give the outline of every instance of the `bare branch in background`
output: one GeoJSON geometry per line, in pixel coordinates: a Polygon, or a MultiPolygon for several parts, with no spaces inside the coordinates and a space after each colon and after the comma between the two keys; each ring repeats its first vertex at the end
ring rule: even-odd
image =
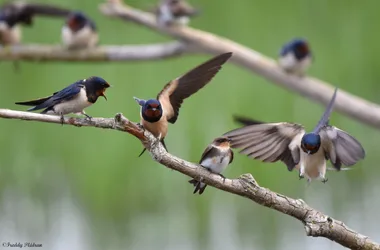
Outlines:
{"type": "Polygon", "coordinates": [[[165,59],[165,58],[178,56],[186,52],[190,52],[191,50],[187,44],[175,41],[159,44],[137,45],[122,45],[118,46],[114,45],[103,46],[99,46],[93,49],[77,50],[68,50],[62,46],[46,45],[22,45],[0,48],[0,59],[3,61],[9,60],[40,61],[103,61],[132,61],[165,59]]]}
{"type": "MultiPolygon", "coordinates": [[[[135,9],[122,3],[122,1],[109,1],[99,6],[102,13],[108,16],[117,17],[128,21],[132,21],[164,34],[171,36],[178,40],[185,41],[201,51],[212,54],[218,54],[230,51],[234,53],[230,61],[251,71],[279,85],[323,104],[327,104],[331,97],[336,86],[315,78],[307,77],[298,77],[287,74],[279,67],[275,61],[253,50],[235,42],[208,32],[184,26],[180,26],[162,27],[158,25],[155,18],[152,14],[135,9]]],[[[341,112],[361,122],[380,129],[380,106],[342,90],[339,90],[335,105],[336,110],[341,112]]]]}
{"type": "MultiPolygon", "coordinates": [[[[147,131],[143,131],[138,125],[130,121],[121,114],[117,114],[114,118],[92,118],[91,120],[80,118],[64,118],[64,124],[82,127],[83,126],[117,130],[129,133],[138,138],[148,150],[154,160],[167,167],[190,177],[198,179],[202,178],[202,182],[221,190],[247,198],[261,205],[296,218],[304,224],[306,235],[316,237],[324,237],[336,242],[350,249],[367,249],[380,250],[380,245],[372,241],[366,236],[360,234],[349,228],[342,222],[334,219],[312,208],[299,199],[298,200],[273,192],[266,188],[260,187],[251,174],[245,174],[236,179],[227,179],[223,180],[221,176],[211,173],[204,168],[197,164],[189,162],[172,155],[165,151],[161,143],[157,143],[157,139],[147,131]]],[[[59,116],[54,116],[4,109],[0,109],[0,117],[4,118],[53,123],[61,124],[61,120],[59,116]]]]}

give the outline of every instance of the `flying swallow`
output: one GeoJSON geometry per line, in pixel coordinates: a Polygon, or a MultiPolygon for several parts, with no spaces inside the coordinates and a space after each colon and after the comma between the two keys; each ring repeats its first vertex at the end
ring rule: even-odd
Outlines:
{"type": "Polygon", "coordinates": [[[65,24],[62,28],[61,35],[62,41],[65,46],[70,49],[76,49],[91,48],[97,45],[99,39],[96,26],[94,22],[81,12],[77,11],[70,13],[67,19],[65,24]]]}
{"type": "Polygon", "coordinates": [[[22,36],[19,24],[30,26],[33,24],[33,17],[36,15],[58,17],[63,17],[67,16],[70,12],[70,10],[62,8],[51,6],[53,5],[27,3],[20,1],[13,1],[5,4],[0,7],[0,43],[3,45],[15,45],[20,43],[22,36]]]}
{"type": "Polygon", "coordinates": [[[299,170],[299,178],[307,177],[308,182],[315,179],[319,179],[323,182],[328,181],[325,176],[326,170],[326,161],[330,160],[334,168],[339,171],[342,165],[351,166],[365,157],[365,152],[361,144],[353,137],[346,132],[336,127],[329,125],[329,119],[337,93],[336,88],[333,96],[324,113],[320,120],[312,132],[306,133],[304,128],[301,124],[288,123],[284,122],[278,123],[265,123],[253,120],[249,124],[246,118],[238,120],[248,125],[228,132],[224,135],[231,139],[231,148],[243,149],[239,152],[252,158],[260,160],[264,162],[275,162],[280,160],[286,164],[289,171],[291,171],[295,168],[299,170]]]}
{"type": "Polygon", "coordinates": [[[198,11],[192,7],[184,0],[161,0],[161,1],[155,12],[156,12],[157,20],[159,24],[166,25],[175,24],[186,25],[190,22],[190,17],[196,16],[198,13],[198,11]]]}
{"type": "MultiPolygon", "coordinates": [[[[200,165],[208,170],[213,173],[218,174],[224,179],[226,178],[221,174],[233,160],[234,154],[230,147],[230,139],[226,137],[219,137],[214,139],[214,140],[204,151],[199,162],[200,165]]],[[[195,186],[194,194],[198,192],[202,194],[207,186],[206,184],[200,181],[193,179],[188,182],[195,186]]]]}
{"type": "Polygon", "coordinates": [[[63,124],[63,115],[74,113],[78,113],[82,114],[91,119],[91,117],[85,113],[84,109],[90,106],[96,102],[99,96],[103,96],[107,100],[105,93],[106,89],[111,86],[102,78],[93,76],[86,79],[80,80],[57,92],[52,95],[47,97],[29,101],[23,102],[15,102],[19,105],[35,106],[27,110],[30,111],[44,109],[41,113],[43,114],[60,115],[63,124]]]}
{"type": "MultiPolygon", "coordinates": [[[[165,85],[161,92],[157,95],[156,99],[145,100],[134,97],[136,101],[141,107],[140,115],[141,117],[141,125],[155,136],[163,145],[166,148],[164,141],[168,130],[168,123],[174,124],[178,117],[180,108],[183,100],[195,93],[207,84],[218,72],[226,61],[232,56],[232,52],[228,52],[217,56],[196,67],[185,74],[171,81],[165,85]]],[[[138,156],[141,156],[145,151],[145,147],[142,153],[138,156]]]]}
{"type": "Polygon", "coordinates": [[[302,39],[295,39],[284,45],[280,53],[278,61],[280,67],[287,72],[292,74],[301,75],[301,77],[310,66],[312,61],[312,54],[308,42],[302,39]]]}

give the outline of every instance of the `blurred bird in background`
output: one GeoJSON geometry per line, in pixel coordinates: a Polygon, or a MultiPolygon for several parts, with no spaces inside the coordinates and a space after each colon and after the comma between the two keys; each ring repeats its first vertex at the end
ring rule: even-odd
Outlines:
{"type": "Polygon", "coordinates": [[[305,74],[306,71],[310,66],[312,62],[312,54],[309,45],[307,41],[303,39],[295,39],[284,45],[281,51],[278,59],[278,63],[281,68],[287,72],[293,74],[301,76],[305,74]]]}
{"type": "Polygon", "coordinates": [[[157,20],[160,25],[168,25],[172,24],[187,25],[189,22],[191,17],[196,16],[199,12],[188,3],[184,0],[161,0],[161,1],[154,11],[157,17],[157,20]]]}
{"type": "Polygon", "coordinates": [[[99,38],[96,26],[94,22],[90,19],[83,13],[78,11],[73,11],[75,12],[70,13],[67,19],[65,24],[62,28],[61,35],[62,41],[65,47],[69,49],[78,49],[91,48],[96,46],[98,42],[99,38]]]}
{"type": "Polygon", "coordinates": [[[70,10],[53,6],[53,5],[42,4],[32,3],[28,3],[21,1],[15,1],[4,4],[0,8],[0,41],[2,45],[15,45],[20,43],[22,38],[21,31],[19,25],[22,24],[28,26],[32,26],[33,22],[34,15],[57,17],[65,18],[70,12],[70,10]]]}

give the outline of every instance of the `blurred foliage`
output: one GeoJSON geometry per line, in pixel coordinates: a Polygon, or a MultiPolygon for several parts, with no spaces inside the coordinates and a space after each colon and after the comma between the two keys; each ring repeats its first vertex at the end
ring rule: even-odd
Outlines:
{"type": "MultiPolygon", "coordinates": [[[[70,249],[304,249],[342,249],[326,239],[307,239],[299,222],[246,200],[209,187],[202,196],[192,194],[193,188],[186,182],[189,178],[155,163],[147,153],[138,158],[143,145],[133,137],[116,131],[73,127],[2,119],[0,123],[0,196],[0,219],[11,222],[14,227],[0,226],[0,240],[7,241],[6,235],[13,235],[16,241],[23,239],[43,242],[48,249],[59,248],[48,240],[54,238],[70,249]],[[51,233],[59,221],[70,221],[81,224],[86,235],[79,239],[86,243],[77,248],[72,236],[65,238],[64,230],[74,230],[74,224],[59,229],[54,237],[51,233]],[[62,199],[75,207],[66,210],[62,199]],[[70,217],[74,210],[79,212],[79,217],[70,217]],[[19,200],[30,200],[25,205],[19,200]]],[[[284,2],[272,1],[205,1],[195,0],[190,2],[201,9],[202,15],[192,21],[191,26],[218,34],[243,44],[271,57],[276,57],[281,45],[294,37],[306,37],[310,42],[316,60],[309,74],[332,83],[342,89],[374,102],[380,102],[379,89],[379,36],[374,29],[380,19],[378,13],[379,1],[364,1],[291,0],[284,2]]],[[[323,112],[324,107],[231,64],[227,64],[209,85],[184,102],[177,123],[170,126],[166,142],[170,152],[187,160],[197,162],[203,150],[212,139],[237,126],[232,119],[232,114],[240,114],[267,121],[285,121],[301,123],[311,130],[323,112]]],[[[209,55],[185,56],[160,61],[103,63],[20,62],[21,70],[17,73],[10,62],[0,63],[1,83],[0,108],[25,109],[12,103],[50,94],[79,79],[94,75],[102,76],[114,87],[107,90],[108,103],[102,99],[86,110],[91,116],[112,117],[118,112],[135,121],[139,120],[139,108],[131,96],[143,98],[154,97],[167,82],[208,59],[209,55]]],[[[380,132],[335,112],[330,120],[332,124],[350,133],[362,142],[367,154],[366,159],[355,166],[352,171],[328,172],[328,183],[314,182],[307,188],[305,181],[299,181],[297,172],[288,172],[283,163],[263,164],[236,153],[235,161],[224,175],[233,178],[250,171],[262,187],[296,198],[301,198],[318,209],[379,241],[380,230],[374,220],[380,201],[376,192],[380,187],[376,177],[380,173],[377,166],[380,132]]],[[[143,44],[171,40],[144,27],[103,16],[97,9],[98,0],[68,1],[49,0],[45,2],[82,10],[96,21],[100,34],[101,44],[143,44]]],[[[60,29],[64,20],[58,19],[36,18],[34,28],[24,28],[24,43],[60,44],[60,29]]],[[[127,4],[144,9],[150,8],[155,2],[131,0],[127,4]]]]}

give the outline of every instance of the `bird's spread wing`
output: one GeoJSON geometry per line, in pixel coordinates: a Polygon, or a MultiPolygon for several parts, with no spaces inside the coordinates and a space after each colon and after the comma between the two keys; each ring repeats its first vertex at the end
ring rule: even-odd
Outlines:
{"type": "Polygon", "coordinates": [[[265,162],[275,162],[281,160],[287,165],[289,172],[299,163],[300,157],[300,149],[298,143],[301,139],[305,131],[302,125],[290,123],[262,123],[264,124],[259,124],[247,126],[233,130],[225,134],[223,134],[231,139],[231,147],[241,149],[240,153],[244,154],[252,158],[264,161],[265,162]]]}
{"type": "Polygon", "coordinates": [[[365,152],[361,144],[353,137],[344,131],[332,126],[326,126],[321,129],[320,134],[322,142],[322,146],[326,153],[327,158],[329,158],[334,167],[338,170],[340,170],[342,164],[346,166],[352,166],[358,161],[365,157],[365,152]]]}
{"type": "Polygon", "coordinates": [[[62,101],[66,101],[71,99],[77,95],[84,86],[85,85],[79,84],[77,81],[76,83],[72,84],[60,91],[56,92],[51,96],[30,101],[24,102],[19,102],[15,104],[24,105],[36,105],[36,106],[28,110],[29,111],[37,110],[47,108],[49,108],[62,102],[62,101]]]}
{"type": "Polygon", "coordinates": [[[179,113],[179,109],[184,99],[190,96],[206,85],[218,72],[223,64],[232,56],[231,52],[219,55],[200,65],[188,72],[182,76],[169,82],[158,95],[157,98],[162,105],[166,115],[167,119],[171,123],[175,123],[178,117],[179,113]]]}

